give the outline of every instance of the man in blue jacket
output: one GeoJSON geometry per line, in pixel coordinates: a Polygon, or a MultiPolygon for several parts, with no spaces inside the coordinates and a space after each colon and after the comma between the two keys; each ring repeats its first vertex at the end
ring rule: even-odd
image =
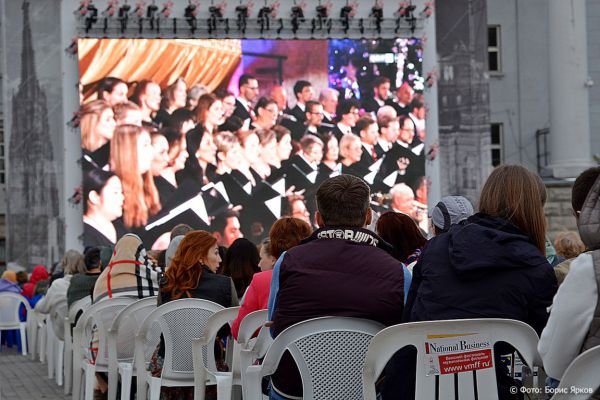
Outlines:
{"type": "MultiPolygon", "coordinates": [[[[359,178],[348,175],[340,175],[323,182],[317,191],[316,197],[317,205],[316,220],[320,228],[302,243],[286,252],[280,264],[279,289],[273,315],[272,331],[276,336],[288,327],[302,321],[323,316],[338,316],[371,319],[387,326],[400,323],[403,310],[403,271],[401,265],[389,254],[391,246],[365,227],[371,223],[370,190],[367,184],[359,178]]],[[[282,359],[272,379],[272,387],[276,394],[273,398],[297,398],[302,396],[302,386],[299,374],[290,355],[286,354],[282,359]]]]}

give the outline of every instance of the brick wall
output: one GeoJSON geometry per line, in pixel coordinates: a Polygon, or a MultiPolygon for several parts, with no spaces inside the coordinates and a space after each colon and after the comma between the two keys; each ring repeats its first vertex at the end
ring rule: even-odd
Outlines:
{"type": "Polygon", "coordinates": [[[545,182],[547,190],[547,200],[545,208],[545,212],[547,220],[547,236],[553,241],[556,235],[562,231],[570,230],[577,231],[577,228],[571,205],[571,194],[572,182],[545,182]]]}

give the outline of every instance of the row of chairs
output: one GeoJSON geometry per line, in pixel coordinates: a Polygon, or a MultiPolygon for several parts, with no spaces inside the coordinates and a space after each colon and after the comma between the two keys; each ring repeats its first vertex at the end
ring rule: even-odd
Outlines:
{"type": "MultiPolygon", "coordinates": [[[[204,300],[194,299],[175,300],[157,308],[155,298],[142,299],[117,298],[90,305],[88,299],[73,305],[63,320],[65,367],[65,394],[70,386],[70,352],[72,347],[73,399],[93,397],[94,372],[107,372],[109,379],[109,400],[116,400],[118,377],[121,381],[121,399],[129,399],[132,377],[137,376],[137,399],[145,400],[148,389],[151,400],[158,399],[161,386],[194,386],[195,399],[203,399],[206,385],[217,384],[218,399],[232,399],[232,387],[239,386],[245,399],[262,399],[261,378],[273,374],[284,351],[289,351],[297,364],[302,378],[304,399],[376,399],[375,382],[392,355],[401,348],[412,345],[417,349],[416,398],[423,399],[453,398],[456,392],[461,399],[497,399],[495,368],[466,373],[443,375],[428,375],[425,342],[429,334],[457,335],[472,331],[489,339],[491,345],[499,341],[511,343],[528,367],[524,368],[525,387],[534,387],[532,369],[538,367],[540,373],[537,392],[544,393],[541,360],[537,352],[538,336],[532,328],[519,321],[495,319],[437,321],[402,324],[386,328],[373,321],[336,317],[326,317],[302,322],[284,331],[273,341],[264,325],[267,316],[265,310],[250,313],[241,323],[238,341],[228,340],[227,353],[228,372],[217,371],[213,350],[218,330],[237,316],[238,307],[226,308],[204,300]],[[162,333],[165,343],[165,355],[161,378],[152,377],[146,369],[162,333]],[[96,335],[98,343],[98,353],[94,364],[86,350],[96,335]],[[70,330],[76,315],[83,312],[74,329],[71,348],[70,330]],[[263,356],[261,365],[253,365],[263,356]]],[[[600,386],[600,346],[580,355],[567,370],[553,399],[583,399],[600,386]],[[572,393],[571,387],[587,389],[579,394],[572,393]]],[[[58,305],[51,311],[49,321],[58,340],[61,336],[55,327],[65,309],[58,305]]],[[[56,373],[62,370],[57,362],[56,373]]],[[[3,304],[0,296],[0,313],[3,304]]]]}

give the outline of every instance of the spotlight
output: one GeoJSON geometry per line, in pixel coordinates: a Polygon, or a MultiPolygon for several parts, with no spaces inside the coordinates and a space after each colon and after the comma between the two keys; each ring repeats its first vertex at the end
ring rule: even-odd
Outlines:
{"type": "Polygon", "coordinates": [[[258,16],[258,21],[260,25],[260,33],[262,34],[265,30],[268,31],[270,30],[270,19],[269,17],[273,10],[271,7],[265,5],[265,6],[260,9],[258,16]]]}
{"type": "Polygon", "coordinates": [[[374,21],[376,28],[377,32],[381,35],[383,16],[383,8],[376,2],[374,6],[372,7],[371,11],[370,16],[374,21]]]}
{"type": "Polygon", "coordinates": [[[318,18],[323,19],[329,18],[328,17],[328,11],[327,7],[320,4],[316,7],[316,10],[318,18]]]}
{"type": "Polygon", "coordinates": [[[85,22],[85,30],[87,34],[91,28],[98,20],[98,10],[94,5],[90,3],[87,7],[87,10],[85,22]]]}
{"type": "Polygon", "coordinates": [[[154,30],[155,22],[156,18],[156,14],[158,11],[158,6],[157,6],[153,3],[147,7],[146,16],[150,23],[150,26],[151,30],[154,30]]]}
{"type": "Polygon", "coordinates": [[[300,23],[304,23],[305,21],[304,15],[303,11],[301,7],[297,5],[294,5],[291,10],[291,16],[292,30],[295,36],[299,28],[300,23]]]}
{"type": "Polygon", "coordinates": [[[342,24],[344,28],[344,33],[347,34],[350,27],[350,20],[353,9],[347,2],[346,5],[341,9],[340,13],[340,17],[342,24]]]}
{"type": "Polygon", "coordinates": [[[196,10],[196,5],[191,3],[185,8],[184,13],[184,17],[186,20],[191,29],[192,34],[196,31],[197,27],[196,10]]]}
{"type": "Polygon", "coordinates": [[[127,29],[127,25],[129,16],[129,12],[131,8],[131,6],[126,3],[120,7],[118,11],[118,19],[120,20],[121,26],[121,33],[123,33],[127,29]]]}
{"type": "Polygon", "coordinates": [[[210,34],[217,29],[217,27],[218,21],[222,20],[223,16],[222,12],[220,7],[211,6],[210,5],[209,10],[210,17],[208,21],[208,30],[209,34],[210,34]]]}
{"type": "Polygon", "coordinates": [[[240,4],[235,9],[237,17],[237,26],[238,30],[245,34],[245,32],[247,24],[247,20],[249,16],[249,12],[248,7],[247,5],[240,4]]]}

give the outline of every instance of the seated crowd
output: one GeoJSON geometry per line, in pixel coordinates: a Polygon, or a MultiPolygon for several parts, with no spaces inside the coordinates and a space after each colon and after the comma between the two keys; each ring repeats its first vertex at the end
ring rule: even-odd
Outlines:
{"type": "Polygon", "coordinates": [[[242,235],[256,244],[267,238],[271,225],[282,216],[296,216],[312,224],[316,210],[314,194],[323,180],[341,174],[355,175],[369,183],[377,211],[394,210],[408,214],[427,231],[424,131],[425,108],[421,94],[415,94],[406,82],[397,89],[397,99],[390,96],[390,80],[384,77],[375,81],[373,94],[377,101],[338,98],[340,93],[327,87],[317,97],[310,82],[301,79],[294,84],[294,108],[288,107],[286,90],[280,85],[262,88],[255,77],[245,74],[238,79],[238,97],[224,89],[211,92],[197,84],[190,89],[182,78],[163,88],[150,79],[129,83],[113,77],[106,77],[95,85],[97,95],[88,96],[79,111],[83,155],[84,241],[85,246],[114,246],[118,238],[127,233],[137,234],[150,249],[165,249],[169,242],[165,233],[181,222],[212,233],[218,232],[233,211],[238,219],[242,235]]]}
{"type": "MultiPolygon", "coordinates": [[[[69,250],[52,274],[52,283],[43,298],[40,282],[50,278],[43,265],[36,267],[21,292],[30,299],[40,296],[35,309],[45,313],[57,299],[67,297],[70,303],[90,293],[94,302],[121,296],[145,297],[158,296],[158,305],[180,298],[203,298],[227,307],[242,305],[230,331],[235,339],[242,319],[252,311],[267,309],[273,337],[298,322],[322,316],[339,316],[369,319],[387,326],[409,322],[479,318],[508,318],[528,323],[540,336],[539,348],[550,386],[556,386],[569,364],[583,351],[599,344],[598,324],[600,305],[600,263],[595,250],[600,248],[597,206],[600,194],[600,167],[588,169],[576,179],[571,196],[581,239],[573,232],[556,242],[564,261],[554,266],[550,263],[558,257],[546,240],[544,209],[547,191],[540,178],[522,166],[507,165],[496,168],[484,184],[476,211],[468,200],[459,196],[445,196],[431,211],[432,236],[428,241],[412,218],[391,210],[380,215],[371,209],[371,188],[360,178],[345,174],[323,180],[315,194],[315,230],[304,220],[288,216],[277,220],[258,248],[245,238],[235,238],[226,248],[219,236],[181,224],[168,233],[171,243],[167,250],[146,252],[144,241],[130,232],[121,237],[113,248],[90,247],[83,255],[69,250]]],[[[407,347],[390,358],[378,388],[383,399],[413,399],[415,388],[415,351],[407,347]]],[[[274,400],[302,398],[302,384],[292,356],[286,352],[266,389],[274,400]]],[[[508,389],[521,384],[509,375],[501,356],[515,350],[503,342],[494,347],[499,399],[523,398],[508,389]]],[[[162,388],[163,398],[191,398],[194,388],[162,388]]],[[[165,350],[161,341],[150,362],[151,373],[160,375],[165,350]]],[[[19,288],[13,273],[4,273],[0,288],[19,288]]],[[[100,393],[107,387],[99,381],[97,386],[100,393]]]]}

